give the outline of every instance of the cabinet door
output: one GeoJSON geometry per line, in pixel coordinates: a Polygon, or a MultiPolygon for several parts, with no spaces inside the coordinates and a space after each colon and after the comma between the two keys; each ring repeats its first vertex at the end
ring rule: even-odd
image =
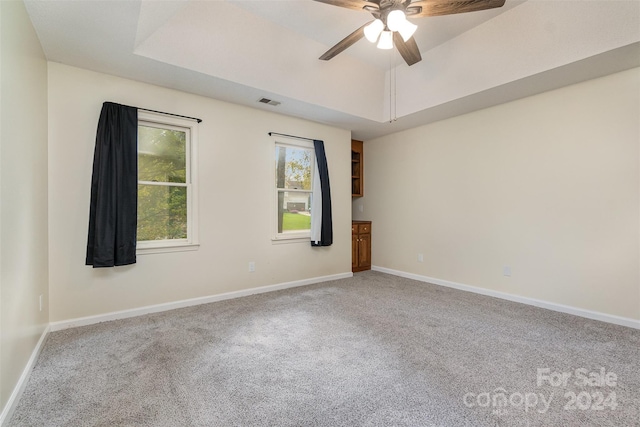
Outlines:
{"type": "Polygon", "coordinates": [[[371,234],[360,234],[358,237],[359,240],[358,245],[358,267],[371,267],[371,234]]]}
{"type": "Polygon", "coordinates": [[[356,234],[352,234],[352,270],[358,267],[358,248],[359,244],[358,235],[356,234]]]}

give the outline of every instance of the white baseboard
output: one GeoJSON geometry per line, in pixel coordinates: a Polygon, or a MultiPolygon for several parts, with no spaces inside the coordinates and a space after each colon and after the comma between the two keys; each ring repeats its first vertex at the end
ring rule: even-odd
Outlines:
{"type": "Polygon", "coordinates": [[[42,349],[43,344],[50,330],[49,324],[47,325],[40,337],[17,383],[4,408],[0,414],[0,426],[3,426],[10,419],[25,388],[34,366],[42,349]]]}
{"type": "Polygon", "coordinates": [[[444,280],[420,275],[377,266],[372,266],[372,270],[420,281],[474,293],[516,302],[582,317],[637,329],[640,329],[640,320],[633,319],[579,308],[531,298],[506,293],[444,280]]]}
{"type": "Polygon", "coordinates": [[[54,322],[50,323],[50,331],[56,331],[120,319],[133,317],[187,307],[236,298],[250,295],[263,293],[314,284],[329,281],[352,277],[353,273],[349,272],[306,279],[237,291],[214,295],[178,301],[113,312],[97,315],[54,322]]]}

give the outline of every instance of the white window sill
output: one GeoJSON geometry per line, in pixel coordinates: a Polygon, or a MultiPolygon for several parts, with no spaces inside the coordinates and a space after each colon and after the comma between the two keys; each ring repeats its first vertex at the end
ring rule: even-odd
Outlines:
{"type": "Polygon", "coordinates": [[[285,236],[274,237],[270,240],[272,240],[272,244],[277,245],[281,244],[304,243],[310,244],[310,236],[308,235],[306,236],[302,235],[304,236],[297,235],[299,236],[283,237],[285,236]]]}
{"type": "Polygon", "coordinates": [[[143,255],[161,253],[192,251],[198,250],[200,245],[196,243],[173,243],[175,244],[154,245],[150,245],[138,246],[136,250],[136,255],[143,255]]]}

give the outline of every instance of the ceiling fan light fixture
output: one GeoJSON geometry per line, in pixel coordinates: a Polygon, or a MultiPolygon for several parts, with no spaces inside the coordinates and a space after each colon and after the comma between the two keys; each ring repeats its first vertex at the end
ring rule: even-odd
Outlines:
{"type": "Polygon", "coordinates": [[[399,29],[398,32],[402,37],[405,42],[407,42],[412,36],[415,32],[418,26],[414,24],[407,20],[405,20],[399,29]]]}
{"type": "Polygon", "coordinates": [[[405,22],[407,22],[405,14],[402,10],[396,9],[389,12],[387,16],[387,27],[392,31],[399,31],[399,30],[405,22]]]}
{"type": "Polygon", "coordinates": [[[380,35],[384,28],[384,23],[380,19],[376,19],[364,28],[364,32],[365,36],[370,43],[375,43],[380,35]]]}
{"type": "Polygon", "coordinates": [[[380,19],[385,27],[382,32],[373,29],[380,23],[367,23],[361,26],[328,50],[318,59],[328,61],[364,37],[367,26],[368,39],[372,42],[378,37],[377,47],[381,49],[392,49],[395,44],[400,54],[409,67],[422,60],[418,46],[413,37],[416,26],[412,23],[407,21],[407,17],[417,17],[448,15],[492,9],[501,7],[505,4],[505,0],[315,0],[315,1],[354,10],[363,10],[370,13],[376,18],[380,19]],[[398,43],[394,43],[394,31],[405,41],[396,38],[398,43]]]}
{"type": "Polygon", "coordinates": [[[376,48],[388,50],[393,48],[393,39],[392,32],[390,31],[382,31],[380,35],[379,41],[376,48]]]}

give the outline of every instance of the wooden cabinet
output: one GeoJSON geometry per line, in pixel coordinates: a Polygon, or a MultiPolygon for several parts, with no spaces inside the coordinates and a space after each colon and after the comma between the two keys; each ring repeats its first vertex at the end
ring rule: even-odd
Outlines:
{"type": "Polygon", "coordinates": [[[352,221],[352,271],[357,272],[371,269],[371,221],[352,221]]]}
{"type": "Polygon", "coordinates": [[[352,197],[363,197],[363,188],[364,180],[363,169],[364,165],[363,160],[363,141],[352,140],[351,145],[352,178],[352,197]]]}

